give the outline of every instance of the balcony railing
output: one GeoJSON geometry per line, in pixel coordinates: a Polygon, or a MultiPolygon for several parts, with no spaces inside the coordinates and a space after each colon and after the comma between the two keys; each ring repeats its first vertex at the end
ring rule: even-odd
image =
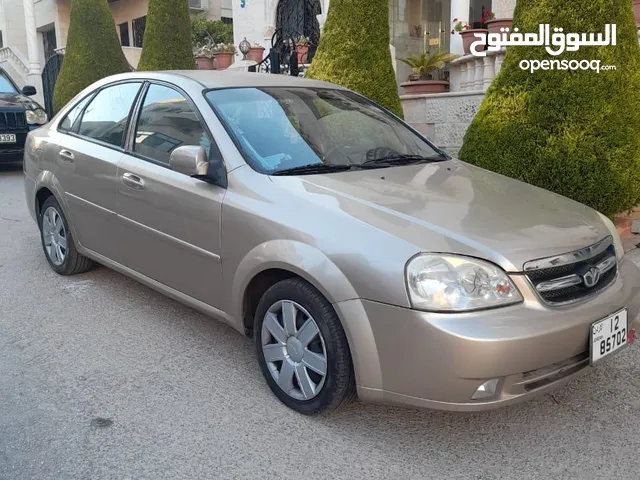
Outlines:
{"type": "Polygon", "coordinates": [[[493,52],[488,51],[485,57],[477,57],[473,55],[465,55],[456,59],[451,63],[450,78],[450,91],[454,92],[457,91],[463,92],[472,91],[485,91],[500,71],[506,49],[493,52]]]}

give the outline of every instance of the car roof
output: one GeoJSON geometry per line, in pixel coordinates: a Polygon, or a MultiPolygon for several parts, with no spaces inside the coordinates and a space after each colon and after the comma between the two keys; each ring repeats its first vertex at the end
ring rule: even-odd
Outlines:
{"type": "Polygon", "coordinates": [[[197,82],[206,88],[254,87],[307,87],[341,89],[345,88],[328,82],[313,80],[281,74],[255,73],[230,69],[221,71],[209,70],[186,70],[135,72],[116,75],[107,78],[112,81],[117,80],[143,78],[169,81],[179,85],[181,78],[187,78],[197,82]]]}

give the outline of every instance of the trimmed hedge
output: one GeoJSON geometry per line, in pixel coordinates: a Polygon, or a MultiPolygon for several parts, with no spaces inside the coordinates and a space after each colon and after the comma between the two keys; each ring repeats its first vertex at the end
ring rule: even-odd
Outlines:
{"type": "Polygon", "coordinates": [[[611,216],[640,204],[640,54],[631,2],[603,0],[517,0],[513,24],[523,32],[537,32],[540,24],[563,28],[565,33],[603,33],[605,24],[617,24],[617,46],[582,47],[576,52],[565,52],[557,57],[550,56],[543,47],[509,47],[500,73],[490,87],[476,117],[467,132],[459,155],[462,160],[527,182],[572,198],[611,216]],[[602,66],[615,65],[616,70],[598,72],[586,70],[538,70],[532,73],[519,67],[520,60],[600,60],[602,66]]]}
{"type": "Polygon", "coordinates": [[[402,111],[389,46],[390,42],[389,29],[389,11],[388,0],[331,0],[326,23],[323,30],[317,51],[307,72],[306,77],[336,83],[364,95],[402,118],[402,111]]]}
{"type": "Polygon", "coordinates": [[[137,71],[162,70],[190,70],[195,69],[195,60],[193,55],[188,0],[150,0],[146,23],[141,56],[137,71]]]}
{"type": "Polygon", "coordinates": [[[130,71],[130,66],[123,53],[117,34],[110,7],[105,0],[72,0],[70,16],[70,23],[63,65],[55,84],[53,101],[55,112],[60,109],[77,94],[92,83],[110,75],[130,71]]]}
{"type": "Polygon", "coordinates": [[[233,25],[224,23],[220,20],[208,20],[204,17],[200,15],[195,15],[191,17],[191,27],[192,41],[194,45],[203,45],[210,39],[214,44],[223,43],[233,43],[233,25]]]}

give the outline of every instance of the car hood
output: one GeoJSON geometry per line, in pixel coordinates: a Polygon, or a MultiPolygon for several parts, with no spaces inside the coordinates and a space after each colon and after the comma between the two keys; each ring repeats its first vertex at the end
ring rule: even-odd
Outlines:
{"type": "Polygon", "coordinates": [[[30,109],[41,108],[38,104],[28,97],[19,93],[0,93],[0,109],[7,108],[14,110],[20,109],[21,110],[28,108],[30,109]]]}
{"type": "Polygon", "coordinates": [[[522,271],[524,262],[568,252],[593,244],[611,234],[596,211],[567,198],[516,180],[455,160],[443,162],[320,175],[300,176],[306,190],[334,197],[343,212],[357,219],[411,242],[423,251],[459,253],[488,259],[498,264],[508,271],[522,271]]]}

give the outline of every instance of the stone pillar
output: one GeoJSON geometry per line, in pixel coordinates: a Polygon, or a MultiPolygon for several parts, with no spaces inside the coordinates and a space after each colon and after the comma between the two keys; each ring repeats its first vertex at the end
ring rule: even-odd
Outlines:
{"type": "Polygon", "coordinates": [[[468,69],[467,63],[461,63],[459,66],[460,78],[460,82],[459,91],[466,91],[467,89],[467,84],[468,80],[467,73],[467,67],[468,69]]]}
{"type": "Polygon", "coordinates": [[[513,18],[513,14],[516,4],[516,0],[493,0],[492,5],[492,9],[496,19],[509,18],[513,18]]]}
{"type": "Polygon", "coordinates": [[[486,91],[495,77],[494,64],[495,66],[495,56],[491,56],[487,55],[487,56],[483,57],[483,78],[482,89],[486,91]]]}
{"type": "Polygon", "coordinates": [[[28,69],[27,80],[28,84],[32,85],[36,88],[38,93],[34,99],[40,103],[43,103],[41,72],[41,67],[39,59],[38,46],[38,38],[33,0],[23,0],[23,6],[25,18],[25,27],[27,43],[28,57],[28,69]]]}
{"type": "MultiPolygon", "coordinates": [[[[469,22],[470,0],[451,0],[451,20],[456,18],[460,21],[469,22]]],[[[460,35],[456,32],[455,34],[451,34],[450,43],[450,49],[451,53],[461,55],[463,54],[463,50],[462,41],[460,35]]],[[[454,24],[452,23],[452,29],[454,24]]]]}

